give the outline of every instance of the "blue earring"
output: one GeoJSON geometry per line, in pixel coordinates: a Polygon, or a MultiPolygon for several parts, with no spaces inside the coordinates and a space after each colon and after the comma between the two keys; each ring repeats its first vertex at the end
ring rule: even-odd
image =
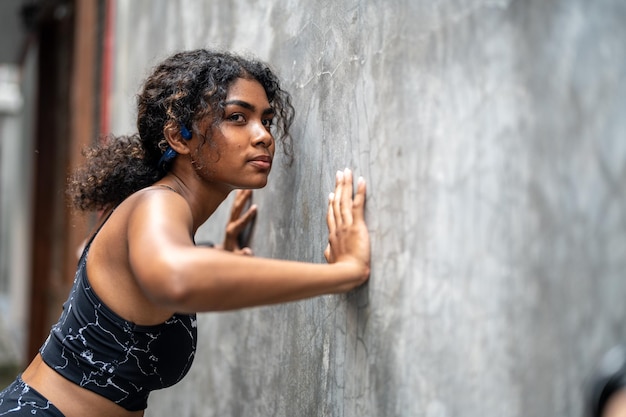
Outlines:
{"type": "MultiPolygon", "coordinates": [[[[167,164],[177,156],[177,152],[168,146],[166,150],[161,157],[158,163],[158,166],[160,169],[165,171],[167,164]]],[[[190,140],[192,138],[192,134],[182,123],[180,131],[182,137],[186,140],[190,140]]]]}
{"type": "Polygon", "coordinates": [[[180,128],[181,135],[184,139],[189,140],[192,138],[192,133],[187,129],[185,125],[181,124],[181,130],[180,128]]]}
{"type": "Polygon", "coordinates": [[[173,159],[177,156],[177,152],[170,147],[169,146],[163,154],[158,163],[158,167],[163,170],[165,170],[165,166],[173,159]]]}

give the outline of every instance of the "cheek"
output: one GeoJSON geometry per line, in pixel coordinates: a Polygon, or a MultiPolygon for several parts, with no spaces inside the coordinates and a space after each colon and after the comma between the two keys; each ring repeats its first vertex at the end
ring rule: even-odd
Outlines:
{"type": "Polygon", "coordinates": [[[195,157],[211,164],[218,162],[224,152],[220,147],[217,142],[213,141],[205,141],[198,145],[195,151],[195,157]]]}
{"type": "Polygon", "coordinates": [[[221,152],[213,143],[203,142],[196,147],[189,155],[191,164],[196,174],[204,178],[205,178],[215,175],[215,168],[221,158],[221,152]]]}

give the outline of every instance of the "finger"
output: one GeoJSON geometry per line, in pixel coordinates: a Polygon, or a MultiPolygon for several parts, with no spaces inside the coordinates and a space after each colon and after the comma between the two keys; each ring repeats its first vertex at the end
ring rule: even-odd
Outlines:
{"type": "Polygon", "coordinates": [[[328,244],[324,252],[325,260],[326,258],[327,263],[332,263],[331,253],[331,249],[330,244],[328,244]]]}
{"type": "Polygon", "coordinates": [[[237,190],[235,198],[231,211],[231,215],[230,217],[231,221],[239,218],[246,204],[252,196],[252,190],[237,190]]]}
{"type": "Polygon", "coordinates": [[[344,224],[350,225],[353,221],[352,212],[352,208],[353,184],[353,180],[352,173],[350,169],[346,168],[344,171],[343,180],[343,187],[341,199],[341,216],[344,224]]]}
{"type": "Polygon", "coordinates": [[[230,218],[229,220],[232,221],[238,218],[240,214],[243,207],[242,200],[242,190],[237,190],[235,197],[235,198],[231,207],[230,218]]]}
{"type": "Polygon", "coordinates": [[[341,216],[341,202],[343,190],[343,171],[337,171],[336,176],[336,184],[334,193],[333,204],[333,213],[335,221],[335,225],[338,226],[343,224],[341,216]]]}
{"type": "Polygon", "coordinates": [[[357,190],[354,197],[352,210],[353,220],[356,222],[360,222],[364,221],[364,208],[366,196],[366,183],[363,177],[359,177],[357,181],[357,190]]]}
{"type": "Polygon", "coordinates": [[[226,232],[228,235],[235,236],[241,232],[246,226],[248,224],[253,220],[257,213],[257,205],[252,205],[245,213],[237,218],[232,219],[227,226],[227,230],[226,232]]]}
{"type": "Polygon", "coordinates": [[[330,235],[334,234],[336,229],[336,225],[333,206],[334,202],[334,193],[330,193],[329,196],[328,200],[327,219],[327,223],[329,231],[329,235],[330,235]]]}
{"type": "Polygon", "coordinates": [[[244,226],[251,221],[256,216],[258,207],[256,204],[252,204],[246,211],[243,215],[241,215],[238,221],[240,223],[244,226]]]}
{"type": "Polygon", "coordinates": [[[236,252],[238,253],[245,256],[253,256],[253,252],[251,248],[247,247],[245,247],[241,249],[236,252]]]}

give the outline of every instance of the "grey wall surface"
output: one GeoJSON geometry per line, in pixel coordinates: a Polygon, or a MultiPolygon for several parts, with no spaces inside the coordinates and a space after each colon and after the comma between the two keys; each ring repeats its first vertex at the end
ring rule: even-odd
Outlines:
{"type": "MultiPolygon", "coordinates": [[[[293,95],[298,113],[294,130],[296,160],[291,168],[277,165],[268,187],[253,197],[261,207],[252,246],[259,256],[322,262],[326,239],[325,206],[335,170],[348,166],[368,180],[367,220],[372,235],[373,267],[370,283],[355,292],[283,305],[199,317],[200,344],[193,371],[176,387],[152,394],[147,416],[424,416],[429,417],[580,416],[584,382],[604,350],[626,339],[626,116],[626,3],[620,0],[588,0],[296,1],[118,0],[114,118],[115,134],[134,130],[134,95],[150,67],[174,50],[216,46],[254,54],[272,63],[293,95]]],[[[199,233],[201,238],[218,239],[226,218],[223,208],[199,233]]]]}

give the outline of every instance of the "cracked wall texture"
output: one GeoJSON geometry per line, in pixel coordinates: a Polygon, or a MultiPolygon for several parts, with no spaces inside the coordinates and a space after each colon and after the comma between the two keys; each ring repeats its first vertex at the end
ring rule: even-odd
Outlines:
{"type": "MultiPolygon", "coordinates": [[[[200,344],[193,370],[179,386],[152,394],[147,416],[428,416],[580,416],[583,384],[602,352],[625,339],[626,201],[626,3],[620,0],[580,0],[300,1],[117,0],[114,133],[134,130],[134,95],[150,67],[174,50],[214,46],[252,53],[274,65],[292,94],[298,111],[294,131],[296,160],[290,168],[277,163],[268,187],[254,194],[260,210],[252,246],[258,256],[322,262],[326,238],[325,207],[335,170],[348,166],[368,180],[367,218],[372,237],[373,267],[369,285],[348,294],[238,312],[201,315],[199,322],[200,344]]],[[[199,238],[218,240],[227,217],[224,207],[199,231],[199,238]]]]}

